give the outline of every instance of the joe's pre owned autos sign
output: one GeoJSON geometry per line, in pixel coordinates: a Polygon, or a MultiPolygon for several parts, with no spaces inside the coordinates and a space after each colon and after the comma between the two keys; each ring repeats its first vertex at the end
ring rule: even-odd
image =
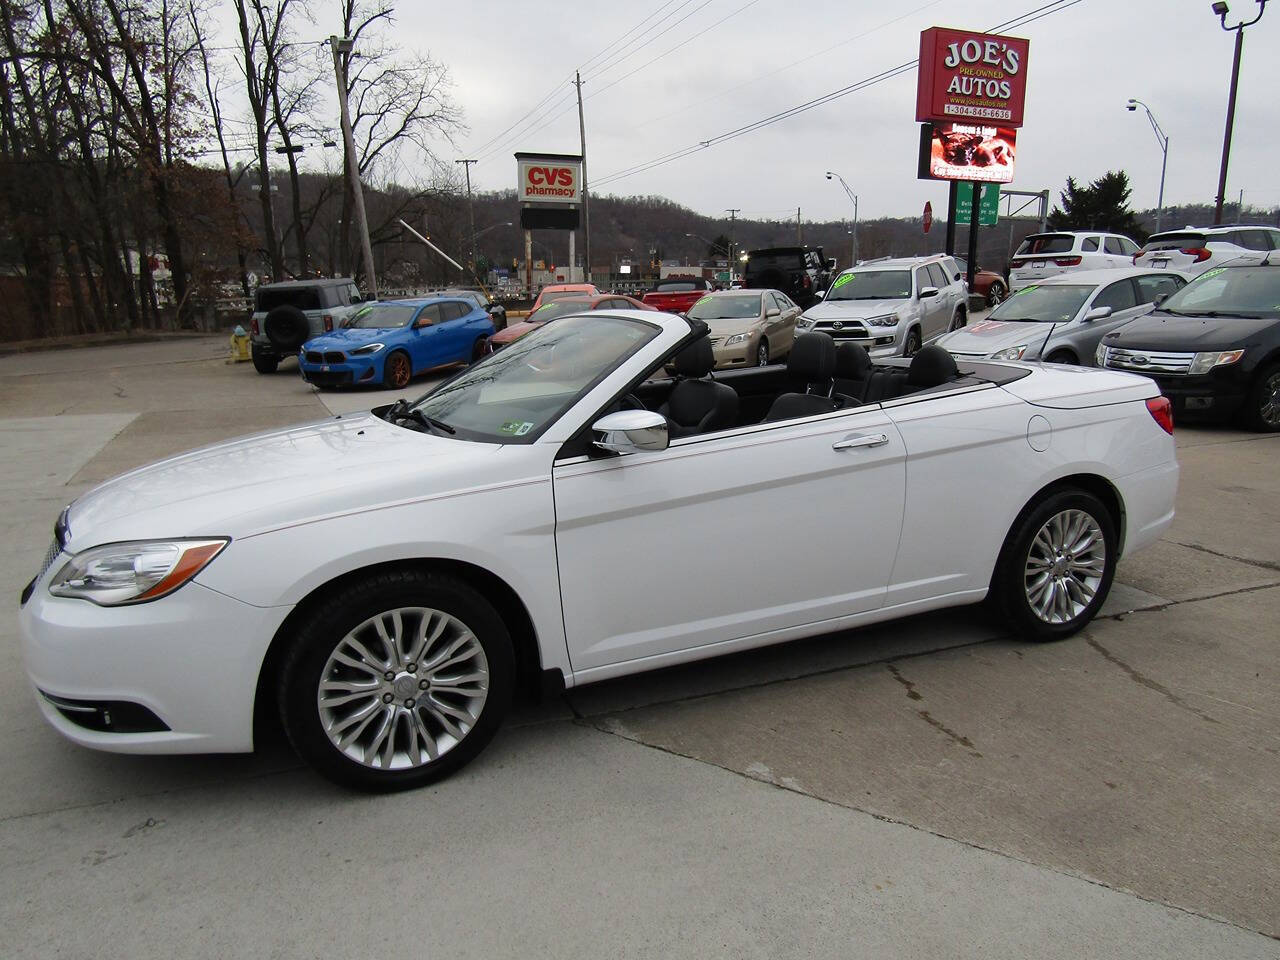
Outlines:
{"type": "Polygon", "coordinates": [[[1019,127],[1023,121],[1028,39],[933,27],[922,32],[920,54],[916,117],[917,121],[975,120],[994,121],[1005,127],[1019,127]]]}

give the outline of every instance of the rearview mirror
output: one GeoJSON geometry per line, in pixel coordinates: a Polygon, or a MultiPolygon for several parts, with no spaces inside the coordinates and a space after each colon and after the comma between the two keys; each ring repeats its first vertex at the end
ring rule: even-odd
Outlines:
{"type": "Polygon", "coordinates": [[[1113,311],[1111,307],[1097,307],[1088,311],[1083,318],[1084,323],[1103,319],[1110,317],[1113,311]]]}
{"type": "Polygon", "coordinates": [[[939,292],[938,288],[929,286],[923,288],[919,291],[918,298],[923,299],[929,298],[937,296],[939,292]]]}
{"type": "Polygon", "coordinates": [[[609,414],[594,422],[591,429],[599,435],[592,443],[601,449],[621,454],[627,454],[642,451],[659,451],[667,449],[669,441],[667,420],[662,414],[647,410],[625,410],[609,414]]]}

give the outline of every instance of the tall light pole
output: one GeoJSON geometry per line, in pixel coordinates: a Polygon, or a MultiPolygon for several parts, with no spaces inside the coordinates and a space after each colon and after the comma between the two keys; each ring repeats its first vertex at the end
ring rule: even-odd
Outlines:
{"type": "Polygon", "coordinates": [[[858,197],[851,189],[843,177],[831,171],[826,171],[827,180],[837,179],[845,192],[853,203],[854,213],[851,248],[851,266],[855,266],[857,262],[857,253],[858,249],[857,236],[858,210],[858,197]]]}
{"type": "Polygon", "coordinates": [[[1256,0],[1258,7],[1257,15],[1247,21],[1242,20],[1233,26],[1227,26],[1228,4],[1222,0],[1218,0],[1211,5],[1212,12],[1219,17],[1222,30],[1236,32],[1234,54],[1218,189],[1215,201],[1215,225],[1221,224],[1226,185],[1229,156],[1232,138],[1244,29],[1258,22],[1264,13],[1267,0],[1256,0]]]}
{"type": "Polygon", "coordinates": [[[1142,107],[1148,117],[1151,126],[1162,151],[1162,164],[1159,191],[1156,229],[1157,233],[1161,232],[1163,209],[1163,196],[1167,163],[1169,139],[1160,126],[1148,106],[1141,101],[1132,98],[1127,101],[1126,107],[1131,112],[1135,112],[1138,106],[1142,107]]]}
{"type": "Polygon", "coordinates": [[[355,210],[361,236],[363,256],[371,299],[377,299],[377,286],[367,218],[356,151],[354,143],[347,96],[348,85],[344,59],[352,54],[354,47],[353,39],[331,36],[329,40],[334,66],[345,151],[355,210]]]}

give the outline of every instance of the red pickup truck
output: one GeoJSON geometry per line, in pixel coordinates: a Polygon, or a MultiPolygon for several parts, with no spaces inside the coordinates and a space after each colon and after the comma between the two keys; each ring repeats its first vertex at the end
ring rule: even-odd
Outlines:
{"type": "Polygon", "coordinates": [[[654,289],[643,294],[641,298],[642,302],[660,311],[679,314],[687,311],[700,299],[714,289],[713,285],[707,280],[697,277],[671,277],[658,282],[654,289]]]}

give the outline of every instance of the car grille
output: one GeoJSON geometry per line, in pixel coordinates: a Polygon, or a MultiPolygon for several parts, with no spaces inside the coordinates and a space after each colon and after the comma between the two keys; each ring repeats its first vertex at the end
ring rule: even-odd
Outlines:
{"type": "Polygon", "coordinates": [[[305,358],[307,362],[317,364],[323,363],[323,355],[321,352],[313,351],[307,351],[305,354],[305,358]]]}
{"type": "Polygon", "coordinates": [[[342,352],[325,352],[323,356],[324,363],[332,364],[345,362],[346,358],[342,352]]]}
{"type": "Polygon", "coordinates": [[[56,538],[51,544],[47,551],[39,571],[35,579],[39,580],[45,575],[61,552],[62,548],[56,538]]]}
{"type": "Polygon", "coordinates": [[[866,328],[862,323],[846,321],[818,321],[810,331],[826,333],[837,339],[845,338],[862,339],[870,336],[866,328]]]}
{"type": "Polygon", "coordinates": [[[1195,354],[1190,352],[1168,352],[1136,350],[1114,347],[1107,347],[1103,360],[1103,366],[1115,369],[1122,369],[1145,373],[1155,373],[1185,375],[1189,373],[1195,354]]]}
{"type": "Polygon", "coordinates": [[[307,371],[305,375],[306,381],[318,386],[335,386],[348,385],[353,382],[353,372],[348,371],[307,371]]]}

